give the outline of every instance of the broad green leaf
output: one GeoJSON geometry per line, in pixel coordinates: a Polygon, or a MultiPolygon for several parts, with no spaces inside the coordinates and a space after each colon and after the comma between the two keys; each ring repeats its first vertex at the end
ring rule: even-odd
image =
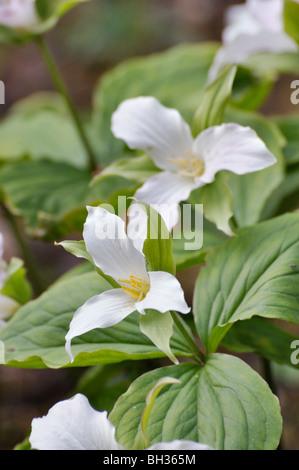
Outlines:
{"type": "MultiPolygon", "coordinates": [[[[75,358],[73,363],[69,365],[69,358],[65,350],[65,336],[72,318],[76,310],[90,298],[110,288],[109,284],[95,272],[87,272],[87,273],[65,278],[59,282],[58,281],[41,296],[22,307],[0,332],[0,344],[3,348],[2,353],[0,347],[0,362],[9,366],[25,368],[59,368],[69,366],[89,366],[104,363],[114,363],[126,360],[136,360],[165,357],[139,329],[137,313],[131,315],[114,327],[94,330],[73,340],[72,348],[75,358]]],[[[171,343],[171,347],[174,353],[179,356],[192,356],[185,342],[175,331],[171,343]]]]}
{"type": "Polygon", "coordinates": [[[173,334],[173,320],[170,312],[162,313],[155,310],[147,310],[146,315],[139,315],[139,325],[141,330],[155,345],[159,349],[164,352],[167,357],[175,364],[178,364],[178,359],[174,355],[171,350],[170,345],[170,341],[173,334]]]}
{"type": "Polygon", "coordinates": [[[83,170],[87,167],[85,154],[85,150],[78,136],[72,120],[64,104],[59,96],[55,93],[36,93],[20,101],[11,108],[8,113],[0,122],[0,161],[5,161],[10,162],[26,158],[33,160],[49,159],[58,163],[66,163],[83,170]]]}
{"type": "Polygon", "coordinates": [[[11,258],[9,265],[5,268],[6,274],[3,286],[0,291],[2,294],[13,299],[17,302],[22,305],[29,301],[32,295],[32,290],[31,286],[26,277],[26,271],[23,265],[23,261],[17,258],[11,258]]]}
{"type": "Polygon", "coordinates": [[[255,226],[238,230],[236,238],[231,239],[210,251],[206,258],[206,265],[200,272],[197,280],[194,294],[193,309],[197,331],[207,350],[211,352],[215,351],[225,334],[236,321],[249,319],[255,315],[267,318],[275,318],[299,324],[299,292],[298,288],[299,276],[299,213],[294,213],[281,216],[259,224],[255,226]]]}
{"type": "MultiPolygon", "coordinates": [[[[110,164],[112,160],[120,159],[129,151],[121,140],[114,138],[111,132],[111,118],[112,114],[123,100],[139,96],[154,96],[165,106],[178,109],[187,122],[192,123],[194,114],[201,102],[206,87],[209,69],[219,45],[212,43],[203,43],[201,44],[187,44],[176,46],[165,51],[140,58],[131,59],[122,63],[102,76],[95,91],[93,121],[95,132],[97,136],[99,159],[105,164],[110,164]]],[[[263,89],[262,102],[264,98],[264,90],[265,80],[263,76],[258,78],[247,71],[245,79],[236,77],[232,94],[232,102],[235,102],[235,89],[238,106],[242,106],[242,98],[245,94],[246,103],[253,103],[258,107],[261,103],[261,99],[255,100],[257,96],[261,97],[258,90],[263,89]]]]}
{"type": "Polygon", "coordinates": [[[131,156],[127,158],[121,159],[115,162],[103,169],[100,173],[95,175],[91,183],[91,184],[95,184],[105,179],[110,177],[117,176],[138,182],[138,183],[142,183],[152,176],[156,174],[160,171],[154,164],[152,160],[149,156],[145,155],[139,156],[131,156]]]}
{"type": "Polygon", "coordinates": [[[254,317],[248,320],[238,322],[229,330],[221,344],[226,348],[236,353],[247,352],[251,352],[256,353],[269,360],[281,364],[285,364],[298,369],[299,365],[293,364],[290,359],[292,354],[291,345],[294,340],[299,339],[275,325],[270,320],[259,317],[254,317]]]}
{"type": "Polygon", "coordinates": [[[23,217],[27,232],[31,235],[53,240],[63,237],[75,231],[82,232],[83,226],[87,216],[86,205],[97,205],[104,202],[108,202],[115,192],[123,187],[125,180],[115,179],[111,181],[104,181],[90,188],[90,175],[88,171],[75,168],[65,164],[44,160],[42,161],[29,161],[7,164],[0,168],[0,188],[3,193],[5,203],[13,214],[23,217]]]}
{"type": "Polygon", "coordinates": [[[172,252],[172,238],[167,228],[163,219],[160,215],[154,208],[147,204],[142,202],[140,204],[146,212],[147,216],[147,237],[144,242],[142,250],[145,256],[148,266],[148,270],[153,271],[165,271],[174,274],[175,272],[175,265],[172,252]]]}
{"type": "Polygon", "coordinates": [[[267,169],[249,174],[241,175],[237,175],[233,173],[229,174],[228,184],[232,191],[233,199],[233,214],[238,227],[256,224],[261,218],[262,212],[266,204],[271,197],[282,182],[285,174],[282,150],[285,143],[285,138],[275,123],[267,119],[259,114],[230,108],[226,110],[225,122],[234,122],[241,125],[250,127],[255,130],[258,135],[277,159],[276,163],[267,169]]]}
{"type": "Polygon", "coordinates": [[[223,72],[206,88],[199,106],[195,113],[192,130],[195,137],[201,132],[209,127],[222,124],[225,108],[231,96],[233,84],[238,66],[230,65],[225,67],[223,72]]]}
{"type": "Polygon", "coordinates": [[[297,2],[295,1],[288,0],[284,0],[284,22],[285,30],[289,36],[291,36],[299,45],[299,6],[297,2]]]}
{"type": "Polygon", "coordinates": [[[278,401],[262,378],[239,358],[222,354],[209,355],[203,368],[192,363],[158,369],[143,375],[132,384],[126,393],[119,398],[109,417],[116,427],[116,439],[127,449],[132,448],[137,434],[140,430],[140,421],[145,405],[146,396],[159,380],[166,377],[177,379],[182,383],[166,385],[155,400],[147,424],[147,437],[152,443],[177,439],[186,439],[207,444],[218,450],[267,450],[276,449],[280,439],[282,423],[278,401]]]}
{"type": "Polygon", "coordinates": [[[202,245],[197,248],[197,241],[201,237],[194,226],[195,232],[193,229],[189,231],[184,230],[179,234],[173,233],[173,255],[176,266],[176,271],[178,272],[196,265],[201,264],[204,262],[207,252],[215,246],[224,242],[227,238],[224,233],[216,229],[214,225],[210,223],[205,219],[203,219],[202,236],[202,245]],[[190,244],[193,244],[193,248],[190,250],[190,244]]]}

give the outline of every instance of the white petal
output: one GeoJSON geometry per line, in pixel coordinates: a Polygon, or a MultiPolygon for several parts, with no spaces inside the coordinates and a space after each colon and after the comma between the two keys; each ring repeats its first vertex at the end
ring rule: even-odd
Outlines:
{"type": "Polygon", "coordinates": [[[114,325],[120,322],[131,313],[136,310],[133,299],[122,289],[111,289],[91,298],[81,307],[76,311],[70,325],[69,330],[65,338],[66,340],[66,350],[72,361],[73,361],[73,356],[71,352],[71,341],[72,339],[96,328],[106,328],[114,325]]]}
{"type": "Polygon", "coordinates": [[[7,320],[12,317],[15,312],[17,311],[20,306],[20,304],[13,299],[4,295],[0,294],[0,319],[3,320],[7,320]]]}
{"type": "Polygon", "coordinates": [[[200,156],[204,160],[205,166],[204,174],[199,179],[205,183],[209,183],[213,181],[217,172],[221,170],[228,170],[240,175],[257,171],[267,168],[275,163],[276,159],[253,129],[235,124],[223,124],[220,126],[216,126],[206,129],[197,137],[194,144],[193,153],[200,156]]]}
{"type": "Polygon", "coordinates": [[[129,238],[133,241],[135,248],[142,252],[144,243],[145,239],[146,241],[148,226],[147,228],[148,218],[147,213],[140,203],[133,202],[129,207],[127,213],[128,220],[127,229],[127,234],[129,238]]]}
{"type": "Polygon", "coordinates": [[[112,131],[115,137],[124,140],[129,147],[133,149],[142,149],[148,153],[159,168],[166,170],[176,170],[175,166],[168,159],[183,156],[186,152],[190,151],[193,140],[190,128],[177,110],[165,107],[155,98],[151,97],[138,97],[122,102],[112,116],[112,131]]]}
{"type": "Polygon", "coordinates": [[[209,446],[205,444],[198,443],[193,441],[185,440],[173,440],[175,441],[167,442],[160,442],[152,445],[147,449],[150,450],[215,450],[209,446]]]}
{"type": "Polygon", "coordinates": [[[108,419],[106,412],[100,412],[93,409],[84,395],[76,394],[73,398],[59,402],[50,409],[47,415],[41,418],[35,418],[32,422],[32,430],[29,439],[32,448],[38,450],[120,450],[123,448],[115,441],[115,429],[108,419]]]}
{"type": "Polygon", "coordinates": [[[164,171],[153,176],[146,181],[136,192],[134,196],[136,199],[142,201],[151,205],[160,213],[163,218],[165,223],[169,230],[174,226],[175,226],[179,219],[179,209],[178,205],[181,201],[185,201],[193,190],[200,185],[192,178],[180,175],[172,172],[164,171]]]}
{"type": "Polygon", "coordinates": [[[88,216],[84,228],[83,235],[86,245],[87,250],[91,255],[96,266],[102,270],[107,275],[111,276],[117,281],[120,279],[129,279],[130,274],[140,278],[146,279],[146,274],[145,259],[141,252],[135,248],[133,241],[126,235],[124,221],[119,217],[109,212],[101,207],[88,207],[88,216]]]}
{"type": "Polygon", "coordinates": [[[140,313],[145,314],[145,309],[152,309],[160,311],[162,313],[172,310],[185,314],[190,312],[190,309],[185,301],[183,289],[176,277],[167,272],[158,271],[154,272],[148,272],[150,280],[150,289],[145,298],[141,301],[136,303],[135,306],[140,313]]]}
{"type": "Polygon", "coordinates": [[[259,23],[265,30],[279,31],[283,30],[283,0],[247,0],[246,6],[249,12],[259,23]]]}

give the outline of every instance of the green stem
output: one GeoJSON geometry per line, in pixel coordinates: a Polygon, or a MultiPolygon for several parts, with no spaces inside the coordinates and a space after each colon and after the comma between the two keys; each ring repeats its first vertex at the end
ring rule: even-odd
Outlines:
{"type": "Polygon", "coordinates": [[[200,350],[195,342],[191,332],[189,332],[185,324],[177,313],[173,311],[169,313],[171,313],[174,323],[182,335],[186,340],[194,354],[195,359],[197,359],[202,365],[204,362],[204,356],[202,352],[200,350]]]}
{"type": "Polygon", "coordinates": [[[39,270],[34,261],[34,258],[28,246],[25,241],[25,238],[17,220],[7,209],[2,203],[3,213],[10,225],[15,238],[19,246],[23,260],[28,271],[28,275],[32,284],[34,291],[37,296],[41,295],[45,287],[40,274],[39,270]]]}
{"type": "Polygon", "coordinates": [[[36,36],[36,42],[39,48],[41,54],[46,65],[50,75],[57,90],[63,97],[75,124],[78,134],[86,151],[89,167],[91,172],[95,171],[97,166],[96,160],[92,149],[81,121],[67,89],[57,67],[53,57],[49,49],[42,36],[36,36]]]}

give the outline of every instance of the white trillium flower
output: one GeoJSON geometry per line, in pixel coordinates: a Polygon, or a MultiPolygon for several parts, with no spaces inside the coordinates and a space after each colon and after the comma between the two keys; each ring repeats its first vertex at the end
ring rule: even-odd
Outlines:
{"type": "MultiPolygon", "coordinates": [[[[107,416],[107,412],[99,412],[92,408],[87,398],[81,394],[77,394],[70,399],[61,401],[54,405],[49,411],[47,415],[40,418],[34,418],[32,422],[32,428],[29,440],[32,448],[38,450],[126,450],[115,440],[115,429],[113,425],[109,420],[107,416]]],[[[151,450],[214,450],[207,445],[198,443],[191,441],[175,440],[171,442],[163,442],[151,445],[148,449],[151,450]]]]}
{"type": "MultiPolygon", "coordinates": [[[[179,282],[176,277],[166,272],[157,271],[153,272],[147,272],[145,256],[142,252],[142,244],[138,239],[134,240],[128,236],[125,230],[125,222],[119,217],[100,207],[88,207],[88,216],[84,227],[83,236],[87,251],[91,256],[95,265],[106,275],[112,277],[121,287],[109,290],[93,297],[77,310],[70,324],[69,330],[66,336],[66,350],[72,361],[71,340],[76,337],[96,328],[105,328],[110,327],[120,322],[134,311],[138,311],[142,315],[146,314],[145,309],[153,309],[164,313],[170,310],[175,310],[181,313],[189,313],[190,309],[186,303],[183,291],[179,282]]],[[[142,217],[141,222],[146,220],[142,217]]]]}
{"type": "Polygon", "coordinates": [[[0,24],[12,28],[17,28],[24,29],[32,27],[38,23],[38,16],[36,10],[35,4],[35,0],[0,0],[0,24]]]}
{"type": "Polygon", "coordinates": [[[245,63],[247,59],[256,54],[264,52],[275,53],[296,52],[298,49],[296,42],[285,32],[283,16],[284,0],[247,0],[245,4],[231,6],[227,11],[225,18],[225,27],[222,34],[222,39],[223,45],[216,54],[213,64],[209,72],[209,82],[212,82],[217,76],[223,66],[230,63],[241,64],[245,63]]]}
{"type": "Polygon", "coordinates": [[[228,170],[240,175],[258,171],[266,168],[274,164],[276,160],[264,143],[251,128],[232,123],[211,127],[201,132],[197,137],[193,138],[190,127],[184,120],[177,110],[164,107],[155,97],[138,97],[123,101],[112,115],[112,131],[115,137],[121,139],[132,149],[141,149],[148,153],[158,168],[162,171],[148,179],[134,195],[137,200],[153,205],[163,217],[167,226],[170,230],[177,222],[179,218],[179,203],[186,200],[193,190],[214,181],[216,173],[222,170],[228,170]]]}
{"type": "MultiPolygon", "coordinates": [[[[11,318],[16,311],[19,307],[19,304],[14,300],[0,293],[0,330],[4,327],[8,319],[11,318]]],[[[3,236],[0,232],[0,292],[3,287],[6,276],[5,270],[3,267],[4,263],[3,258],[3,253],[4,249],[3,242],[3,236]]]]}

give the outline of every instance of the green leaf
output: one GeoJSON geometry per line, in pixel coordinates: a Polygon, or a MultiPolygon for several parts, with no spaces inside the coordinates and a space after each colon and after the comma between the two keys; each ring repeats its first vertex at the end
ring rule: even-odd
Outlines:
{"type": "MultiPolygon", "coordinates": [[[[72,318],[76,310],[90,298],[110,288],[107,282],[94,272],[86,273],[64,278],[58,281],[41,296],[22,307],[0,332],[0,362],[9,366],[28,368],[59,368],[69,366],[87,366],[114,363],[126,360],[136,360],[165,357],[163,353],[157,349],[147,337],[141,333],[138,323],[138,314],[132,314],[123,321],[114,327],[94,330],[75,339],[72,344],[72,348],[75,358],[73,363],[69,365],[69,358],[65,350],[65,336],[72,318]]],[[[170,344],[175,355],[188,357],[192,355],[181,336],[175,331],[170,344]]]]}
{"type": "Polygon", "coordinates": [[[284,24],[286,33],[290,36],[299,44],[299,6],[297,2],[289,0],[284,0],[284,24]]]}
{"type": "Polygon", "coordinates": [[[181,384],[172,384],[163,388],[153,405],[147,427],[147,437],[152,443],[177,439],[186,439],[207,444],[218,450],[268,450],[275,449],[279,442],[282,424],[278,400],[272,393],[264,380],[244,362],[235,357],[221,354],[213,354],[207,358],[203,368],[191,363],[158,369],[145,374],[133,382],[126,393],[119,398],[109,417],[116,427],[116,439],[127,449],[132,448],[137,434],[140,430],[140,419],[145,406],[145,398],[155,384],[162,378],[170,377],[180,380],[181,384]]]}
{"type": "Polygon", "coordinates": [[[236,238],[231,239],[210,251],[206,258],[206,265],[201,270],[197,280],[194,294],[193,309],[197,331],[207,350],[215,351],[222,339],[229,329],[236,321],[249,319],[255,315],[267,318],[275,318],[299,324],[299,296],[298,292],[299,270],[299,217],[298,213],[284,215],[248,228],[238,230],[236,238]]]}
{"type": "Polygon", "coordinates": [[[138,204],[146,211],[147,217],[147,237],[143,245],[143,253],[145,256],[148,266],[148,271],[164,271],[175,275],[175,265],[172,250],[172,238],[167,228],[163,219],[157,211],[151,206],[143,202],[138,204]]]}
{"type": "Polygon", "coordinates": [[[237,69],[236,65],[230,65],[225,67],[223,71],[207,88],[204,93],[200,104],[195,114],[193,122],[193,133],[195,137],[204,130],[212,126],[220,125],[223,121],[223,119],[225,108],[231,96],[234,81],[237,69]]]}
{"type": "Polygon", "coordinates": [[[269,360],[281,364],[285,364],[292,367],[299,368],[299,365],[293,364],[290,359],[292,351],[290,346],[294,340],[298,339],[297,337],[285,331],[277,326],[267,319],[259,317],[254,317],[248,320],[236,322],[226,335],[221,344],[226,348],[236,353],[247,352],[251,352],[256,353],[269,360]]]}
{"type": "Polygon", "coordinates": [[[51,241],[65,236],[75,231],[82,232],[83,226],[87,216],[86,205],[97,205],[104,202],[110,202],[109,198],[118,190],[122,188],[125,180],[114,179],[113,181],[104,181],[92,188],[89,185],[91,176],[87,170],[81,170],[65,164],[44,160],[42,161],[25,161],[6,165],[0,168],[0,187],[4,195],[4,200],[9,209],[14,215],[23,217],[28,235],[44,238],[51,241]]]}
{"type": "Polygon", "coordinates": [[[177,359],[172,352],[170,346],[170,341],[173,334],[173,320],[170,312],[162,313],[155,310],[147,310],[145,315],[139,315],[139,325],[141,330],[155,345],[159,349],[164,352],[173,363],[178,364],[178,360],[177,359]]]}
{"type": "Polygon", "coordinates": [[[9,264],[5,270],[6,272],[6,276],[1,291],[0,289],[1,294],[5,295],[11,298],[17,302],[22,305],[28,302],[32,295],[32,290],[31,286],[26,277],[26,271],[23,265],[23,261],[17,258],[12,258],[9,264]]]}
{"type": "Polygon", "coordinates": [[[224,242],[227,238],[223,232],[217,230],[214,225],[210,224],[206,219],[203,219],[202,236],[202,245],[197,250],[196,245],[196,240],[199,236],[198,231],[194,232],[193,230],[188,231],[184,230],[179,236],[175,234],[173,236],[173,254],[177,272],[186,269],[204,262],[207,252],[215,246],[224,242]],[[195,245],[193,249],[186,249],[190,244],[195,242],[195,245]]]}
{"type": "Polygon", "coordinates": [[[95,175],[91,183],[91,184],[95,184],[105,179],[113,176],[117,176],[138,182],[138,183],[142,183],[152,176],[156,174],[160,171],[155,165],[150,157],[146,155],[142,155],[140,156],[131,156],[128,158],[121,159],[113,163],[102,170],[99,174],[95,175]]]}
{"type": "Polygon", "coordinates": [[[59,95],[55,93],[36,93],[20,101],[11,108],[8,113],[0,122],[0,161],[5,161],[10,162],[26,158],[33,160],[49,159],[58,163],[66,163],[80,169],[86,169],[85,151],[79,138],[71,118],[66,108],[59,95]]]}

